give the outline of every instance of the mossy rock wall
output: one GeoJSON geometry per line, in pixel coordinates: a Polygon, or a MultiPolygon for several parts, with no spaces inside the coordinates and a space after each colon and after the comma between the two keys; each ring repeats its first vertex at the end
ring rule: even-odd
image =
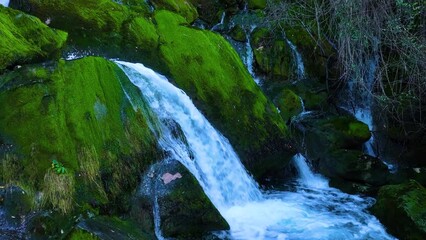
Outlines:
{"type": "Polygon", "coordinates": [[[2,143],[11,147],[4,156],[17,156],[2,158],[8,168],[2,171],[3,182],[15,182],[44,191],[51,184],[45,180],[75,182],[69,194],[75,192],[75,196],[69,196],[78,202],[90,202],[100,205],[117,201],[117,208],[126,208],[125,198],[138,183],[138,173],[155,160],[156,142],[148,125],[151,116],[142,99],[140,92],[132,84],[117,65],[101,58],[90,57],[79,60],[67,62],[62,60],[51,64],[25,66],[18,70],[11,72],[0,77],[0,135],[2,143]],[[55,177],[55,173],[49,170],[54,159],[61,163],[69,172],[63,176],[55,177]],[[127,96],[133,96],[139,100],[139,106],[132,106],[127,96]],[[4,179],[4,171],[16,173],[7,175],[10,179],[4,179]],[[126,95],[122,88],[126,89],[126,95]]]}
{"type": "Polygon", "coordinates": [[[80,31],[71,36],[71,40],[81,39],[83,35],[99,37],[104,44],[97,46],[106,50],[117,47],[120,51],[115,51],[112,55],[106,54],[110,57],[119,57],[123,60],[141,62],[165,75],[192,98],[195,104],[206,116],[230,141],[235,148],[246,165],[256,177],[262,175],[268,167],[285,165],[288,161],[292,151],[287,143],[287,130],[284,122],[273,105],[265,96],[253,80],[235,51],[225,39],[217,34],[209,31],[196,29],[190,26],[186,19],[179,15],[165,10],[156,11],[152,17],[138,14],[125,6],[112,3],[78,1],[73,4],[75,9],[70,9],[60,0],[49,1],[27,0],[33,4],[37,4],[38,8],[33,8],[30,12],[43,18],[45,13],[60,19],[69,15],[69,19],[77,19],[75,25],[63,24],[59,21],[57,26],[71,32],[77,27],[80,31]],[[117,43],[111,36],[115,36],[123,41],[117,43]],[[117,20],[110,27],[107,22],[117,20]],[[49,8],[56,8],[53,12],[49,12],[49,8]],[[114,12],[124,10],[116,16],[114,12]],[[90,15],[95,19],[84,19],[90,15]],[[105,10],[109,13],[100,13],[105,10]],[[103,34],[97,35],[97,31],[103,34]],[[109,12],[108,8],[114,9],[109,12]]]}
{"type": "Polygon", "coordinates": [[[19,11],[4,7],[0,4],[0,73],[3,72],[5,68],[19,64],[41,61],[58,54],[59,50],[64,46],[67,38],[67,33],[49,28],[37,18],[23,13],[19,11]]]}
{"type": "Polygon", "coordinates": [[[381,188],[377,197],[377,201],[371,209],[372,213],[386,226],[388,231],[400,239],[410,239],[415,240],[426,239],[426,189],[414,180],[411,180],[405,183],[397,185],[388,185],[381,188]]]}

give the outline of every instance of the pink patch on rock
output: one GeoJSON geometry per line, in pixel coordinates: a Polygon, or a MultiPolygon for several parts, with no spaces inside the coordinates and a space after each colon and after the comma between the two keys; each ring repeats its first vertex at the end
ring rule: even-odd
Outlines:
{"type": "Polygon", "coordinates": [[[167,184],[179,178],[182,178],[182,175],[179,173],[174,174],[174,175],[169,173],[165,173],[161,178],[163,180],[164,184],[167,184]]]}

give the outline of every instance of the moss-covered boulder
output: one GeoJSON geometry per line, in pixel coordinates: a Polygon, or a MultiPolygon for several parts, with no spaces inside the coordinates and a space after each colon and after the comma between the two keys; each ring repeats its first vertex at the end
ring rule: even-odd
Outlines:
{"type": "Polygon", "coordinates": [[[126,75],[113,63],[101,58],[88,57],[83,59],[69,62],[61,61],[55,63],[40,65],[29,65],[4,75],[0,76],[0,141],[3,151],[1,157],[1,181],[25,186],[34,191],[43,191],[44,205],[66,212],[70,212],[76,203],[81,203],[81,208],[102,210],[104,206],[109,205],[109,212],[128,209],[131,191],[137,186],[139,173],[155,160],[156,149],[156,140],[148,126],[150,111],[144,104],[139,90],[131,84],[126,75]],[[134,97],[136,101],[130,101],[128,97],[134,97]],[[65,171],[55,172],[63,167],[65,171]]]}
{"type": "Polygon", "coordinates": [[[19,11],[4,7],[0,4],[0,73],[4,71],[5,68],[19,64],[35,62],[44,60],[59,54],[58,51],[62,48],[67,38],[67,33],[49,28],[37,18],[23,13],[19,11]]]}
{"type": "Polygon", "coordinates": [[[192,5],[190,0],[151,0],[152,3],[156,9],[165,9],[176,13],[182,16],[190,23],[194,21],[198,16],[198,14],[196,8],[192,5]]]}
{"type": "MultiPolygon", "coordinates": [[[[146,199],[143,201],[139,199],[139,203],[150,204],[154,210],[154,214],[158,214],[160,223],[160,227],[164,237],[170,237],[178,239],[199,239],[203,236],[212,231],[225,230],[229,229],[229,226],[206,195],[196,179],[182,164],[177,161],[169,160],[154,165],[145,175],[142,187],[141,198],[146,199]]],[[[145,207],[141,215],[152,215],[152,210],[145,207]]]]}
{"type": "Polygon", "coordinates": [[[389,185],[381,188],[377,197],[377,201],[371,209],[372,213],[386,226],[388,231],[400,239],[409,239],[418,240],[426,238],[426,189],[414,180],[411,180],[405,183],[397,185],[389,185]]]}
{"type": "Polygon", "coordinates": [[[249,9],[264,9],[266,7],[267,1],[265,0],[248,0],[247,3],[249,9]]]}
{"type": "Polygon", "coordinates": [[[379,159],[363,154],[362,149],[362,144],[370,138],[370,133],[367,125],[358,121],[351,116],[337,116],[313,111],[294,120],[291,125],[295,130],[295,134],[306,151],[308,158],[312,160],[316,168],[324,175],[331,179],[330,184],[346,192],[353,193],[364,193],[373,194],[377,191],[379,187],[389,183],[390,179],[390,174],[386,165],[379,159]]]}
{"type": "Polygon", "coordinates": [[[269,29],[265,28],[256,28],[251,35],[251,46],[253,49],[255,60],[257,65],[261,71],[270,75],[274,78],[286,79],[290,76],[292,69],[292,54],[290,48],[284,39],[275,38],[273,34],[269,29]]]}
{"type": "Polygon", "coordinates": [[[296,123],[293,126],[303,132],[303,135],[307,145],[309,146],[308,150],[309,154],[315,158],[320,156],[324,156],[329,153],[338,149],[350,149],[361,150],[362,144],[368,140],[371,136],[371,134],[367,125],[357,120],[351,116],[342,116],[320,113],[322,112],[311,112],[311,114],[305,116],[296,123]]]}
{"type": "Polygon", "coordinates": [[[277,106],[280,111],[280,114],[285,121],[289,120],[293,117],[298,115],[299,114],[303,111],[303,106],[302,99],[298,96],[292,91],[288,89],[284,89],[279,95],[275,97],[274,101],[276,106],[277,106]]]}
{"type": "Polygon", "coordinates": [[[276,167],[282,167],[287,161],[291,151],[286,143],[287,129],[282,119],[279,115],[275,107],[265,96],[253,80],[237,54],[228,42],[219,35],[206,30],[197,30],[186,26],[185,19],[178,15],[165,11],[158,11],[155,16],[157,24],[157,31],[160,36],[160,49],[161,57],[170,70],[169,74],[176,84],[190,96],[196,105],[231,142],[250,171],[257,177],[261,176],[272,164],[276,167]],[[267,159],[274,156],[275,160],[267,159]],[[279,154],[281,159],[275,158],[279,154]]]}
{"type": "Polygon", "coordinates": [[[380,159],[369,156],[357,150],[337,150],[332,152],[322,159],[319,164],[319,171],[326,176],[335,180],[334,182],[338,181],[337,179],[351,183],[359,183],[363,185],[370,186],[377,188],[386,184],[390,175],[387,167],[380,159]]]}
{"type": "Polygon", "coordinates": [[[247,41],[247,38],[245,30],[239,25],[237,25],[233,27],[230,32],[230,36],[236,41],[243,42],[247,41]]]}

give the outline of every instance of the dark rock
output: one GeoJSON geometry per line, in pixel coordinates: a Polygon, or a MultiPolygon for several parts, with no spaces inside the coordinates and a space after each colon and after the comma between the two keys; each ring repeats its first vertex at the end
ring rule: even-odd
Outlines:
{"type": "Polygon", "coordinates": [[[142,187],[142,194],[141,198],[145,201],[137,200],[140,202],[151,203],[151,209],[145,209],[146,214],[152,214],[152,209],[158,203],[158,212],[160,220],[161,231],[165,237],[171,237],[181,239],[197,239],[209,232],[219,230],[228,230],[229,226],[205,194],[195,178],[183,165],[176,161],[169,160],[169,161],[156,164],[145,175],[142,187]]]}
{"type": "Polygon", "coordinates": [[[245,30],[239,25],[237,25],[231,29],[230,36],[236,41],[243,42],[247,41],[247,38],[245,30]]]}
{"type": "Polygon", "coordinates": [[[426,239],[426,189],[414,180],[411,180],[405,183],[397,185],[389,185],[382,187],[379,191],[376,202],[371,209],[371,211],[387,228],[390,233],[401,239],[410,239],[417,240],[426,239]]]}

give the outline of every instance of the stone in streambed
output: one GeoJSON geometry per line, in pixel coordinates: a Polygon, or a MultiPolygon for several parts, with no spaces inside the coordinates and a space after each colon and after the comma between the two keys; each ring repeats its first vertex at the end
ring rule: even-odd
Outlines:
{"type": "Polygon", "coordinates": [[[142,195],[137,202],[146,206],[142,208],[136,208],[143,211],[141,215],[150,215],[153,222],[152,210],[146,207],[147,203],[152,209],[158,200],[159,214],[163,236],[181,239],[198,239],[212,231],[223,230],[229,229],[229,226],[205,194],[195,177],[180,163],[176,161],[160,162],[153,166],[145,175],[142,185],[142,195]],[[164,181],[167,180],[175,179],[171,181],[164,181]]]}
{"type": "Polygon", "coordinates": [[[426,239],[426,189],[414,180],[409,181],[398,185],[389,185],[382,187],[379,191],[376,202],[371,209],[372,213],[385,225],[390,233],[401,239],[408,239],[419,240],[426,239]]]}

